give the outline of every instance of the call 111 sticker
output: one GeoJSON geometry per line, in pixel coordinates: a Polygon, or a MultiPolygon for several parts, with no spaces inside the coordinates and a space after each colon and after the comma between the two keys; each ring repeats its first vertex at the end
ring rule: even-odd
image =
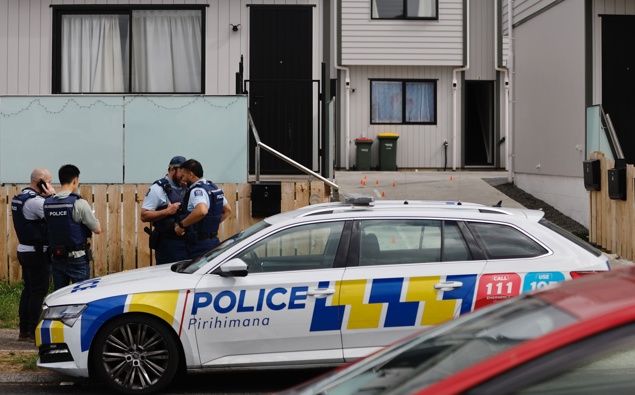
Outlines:
{"type": "Polygon", "coordinates": [[[564,274],[560,272],[530,272],[525,276],[523,288],[523,293],[526,292],[535,290],[540,289],[552,284],[566,280],[564,274]]]}
{"type": "Polygon", "coordinates": [[[501,273],[499,274],[490,274],[482,275],[479,281],[475,305],[475,309],[483,307],[499,301],[511,298],[520,294],[521,279],[519,275],[515,273],[501,273]]]}

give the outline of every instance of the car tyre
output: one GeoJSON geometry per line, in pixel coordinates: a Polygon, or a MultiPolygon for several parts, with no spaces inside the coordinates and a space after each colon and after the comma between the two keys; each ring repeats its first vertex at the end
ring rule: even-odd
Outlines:
{"type": "Polygon", "coordinates": [[[174,378],[178,371],[179,363],[179,351],[174,335],[164,321],[152,316],[126,314],[116,318],[106,324],[99,332],[95,339],[92,355],[93,367],[97,377],[116,391],[129,394],[150,394],[165,388],[174,378]]]}

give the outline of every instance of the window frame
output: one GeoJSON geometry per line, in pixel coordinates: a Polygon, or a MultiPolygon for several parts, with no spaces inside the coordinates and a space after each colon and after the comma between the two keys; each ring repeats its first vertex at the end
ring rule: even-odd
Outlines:
{"type": "MultiPolygon", "coordinates": [[[[185,4],[166,5],[136,4],[129,5],[119,4],[96,4],[94,5],[51,5],[52,11],[52,20],[51,93],[57,95],[95,94],[100,95],[118,95],[127,94],[131,95],[148,94],[162,95],[183,94],[205,94],[206,44],[206,8],[210,6],[206,4],[197,5],[185,4]],[[62,78],[61,73],[62,35],[62,16],[67,15],[91,15],[95,14],[112,15],[128,15],[130,22],[128,29],[131,49],[134,38],[132,34],[132,11],[153,10],[159,11],[164,10],[197,10],[201,12],[201,91],[189,92],[104,92],[61,92],[61,86],[62,78]]],[[[129,76],[129,83],[132,77],[132,57],[128,56],[129,76]]]]}
{"type": "Polygon", "coordinates": [[[438,79],[402,79],[380,78],[371,78],[369,81],[370,96],[369,101],[369,121],[371,125],[437,125],[438,119],[438,79]],[[402,96],[401,113],[401,122],[377,122],[373,120],[373,96],[374,98],[373,85],[374,82],[401,82],[401,92],[402,96]],[[408,83],[432,83],[434,92],[433,105],[434,105],[433,120],[428,122],[410,122],[406,121],[406,87],[408,83]]]}
{"type": "Polygon", "coordinates": [[[485,259],[493,261],[513,259],[533,259],[549,255],[553,253],[551,249],[531,235],[522,229],[512,224],[490,221],[469,220],[464,222],[474,238],[480,249],[485,254],[485,259]],[[529,241],[543,250],[543,252],[537,255],[529,255],[515,254],[503,256],[493,255],[491,250],[488,248],[489,244],[474,227],[480,225],[492,225],[500,227],[505,227],[515,231],[529,241]]]}
{"type": "MultiPolygon", "coordinates": [[[[304,222],[292,224],[275,230],[255,240],[232,254],[232,256],[225,261],[236,258],[246,261],[242,258],[257,249],[264,246],[283,235],[305,231],[307,227],[317,226],[319,228],[308,231],[313,231],[336,225],[341,224],[341,229],[339,235],[339,239],[334,246],[334,254],[331,266],[319,267],[297,267],[293,269],[276,270],[250,271],[250,275],[265,274],[275,274],[309,270],[323,270],[334,269],[344,267],[342,261],[346,259],[344,252],[348,250],[348,244],[350,236],[352,221],[339,218],[334,220],[304,222]]],[[[284,260],[289,260],[290,256],[309,257],[317,254],[296,254],[292,255],[263,255],[261,264],[272,258],[280,257],[284,260]]],[[[323,256],[327,254],[326,248],[331,247],[329,243],[334,241],[329,240],[332,235],[330,233],[324,246],[323,256]]],[[[246,262],[250,268],[257,262],[246,262]]]]}
{"type": "Polygon", "coordinates": [[[374,7],[376,3],[375,1],[371,1],[371,11],[370,15],[372,20],[431,20],[436,21],[434,20],[439,20],[439,0],[435,0],[435,16],[427,17],[411,17],[407,16],[407,8],[408,0],[402,0],[403,6],[403,17],[373,17],[375,11],[374,7]]]}
{"type": "MultiPolygon", "coordinates": [[[[375,222],[380,223],[384,226],[395,226],[395,221],[399,227],[399,223],[414,221],[419,222],[439,222],[440,226],[440,234],[439,259],[435,261],[400,262],[396,260],[390,265],[415,265],[442,264],[450,262],[466,262],[478,260],[484,260],[485,256],[462,220],[445,218],[433,217],[396,217],[392,218],[372,217],[361,219],[356,219],[353,226],[354,230],[348,257],[348,267],[372,267],[379,264],[367,263],[362,263],[362,244],[363,234],[369,222],[375,222]],[[446,250],[446,239],[448,226],[454,227],[458,235],[460,236],[468,256],[466,259],[459,260],[455,259],[447,259],[446,250]]],[[[419,250],[426,250],[420,246],[419,250]]],[[[385,252],[390,250],[382,250],[385,252]]]]}

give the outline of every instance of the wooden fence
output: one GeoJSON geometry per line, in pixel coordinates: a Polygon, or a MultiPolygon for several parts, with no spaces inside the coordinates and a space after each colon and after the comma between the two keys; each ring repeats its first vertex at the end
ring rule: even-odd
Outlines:
{"type": "MultiPolygon", "coordinates": [[[[102,233],[94,236],[91,242],[94,255],[94,261],[91,267],[93,277],[152,265],[153,261],[148,244],[148,236],[143,230],[148,224],[140,220],[141,205],[149,184],[96,184],[80,186],[80,193],[93,207],[96,216],[101,222],[102,233]]],[[[0,225],[4,231],[4,237],[0,237],[0,281],[17,282],[21,280],[21,271],[16,252],[18,242],[13,226],[11,214],[11,198],[27,185],[0,186],[0,202],[3,208],[0,212],[0,225]]],[[[234,234],[261,220],[251,216],[251,184],[217,184],[223,189],[233,214],[222,223],[218,234],[221,240],[234,234]]],[[[281,186],[281,211],[288,211],[314,203],[329,202],[330,190],[322,181],[282,181],[281,186]]]]}
{"type": "Polygon", "coordinates": [[[626,260],[635,261],[635,167],[629,163],[626,168],[626,200],[609,198],[608,175],[608,170],[614,168],[614,161],[606,157],[600,152],[592,152],[590,159],[600,159],[600,180],[601,186],[599,191],[590,191],[590,207],[589,240],[611,253],[616,254],[626,260]]]}

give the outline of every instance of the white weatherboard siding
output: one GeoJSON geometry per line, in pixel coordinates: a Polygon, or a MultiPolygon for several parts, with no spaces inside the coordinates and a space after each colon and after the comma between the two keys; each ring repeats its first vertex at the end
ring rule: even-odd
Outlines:
{"type": "Polygon", "coordinates": [[[463,64],[463,0],[439,0],[439,20],[385,20],[371,19],[371,0],[341,0],[341,64],[346,65],[427,66],[459,66],[463,64]]]}
{"type": "Polygon", "coordinates": [[[514,167],[516,184],[522,189],[555,207],[584,225],[588,225],[588,200],[582,180],[582,162],[585,158],[584,150],[585,130],[585,3],[580,1],[562,1],[525,20],[514,28],[515,64],[514,82],[514,167]]]}
{"type": "Polygon", "coordinates": [[[470,44],[470,67],[465,73],[465,80],[496,80],[496,72],[494,66],[494,0],[480,1],[476,1],[472,0],[470,11],[470,44]]]}
{"type": "Polygon", "coordinates": [[[322,0],[256,0],[252,1],[244,0],[121,0],[117,1],[97,0],[77,0],[73,1],[55,0],[0,0],[0,95],[51,95],[52,11],[51,5],[122,5],[135,4],[172,5],[184,4],[193,5],[209,5],[206,9],[206,45],[205,94],[212,95],[235,94],[235,74],[238,70],[241,53],[244,57],[245,70],[245,79],[249,78],[249,4],[266,5],[313,5],[313,79],[320,79],[320,64],[322,57],[322,0]],[[236,33],[231,30],[229,23],[242,25],[236,33]]]}
{"type": "MultiPolygon", "coordinates": [[[[350,115],[350,165],[352,169],[356,162],[356,147],[354,141],[357,137],[372,137],[375,141],[372,147],[371,167],[378,166],[378,145],[377,134],[390,132],[399,134],[397,145],[397,167],[402,168],[444,168],[444,151],[443,142],[447,139],[450,144],[448,148],[448,168],[452,167],[452,67],[399,67],[369,66],[354,66],[349,69],[351,74],[350,115]],[[370,79],[381,79],[381,78],[404,79],[437,79],[437,125],[370,125],[370,79]]],[[[346,137],[342,128],[341,143],[341,148],[338,156],[341,167],[345,167],[346,137]]],[[[457,137],[457,154],[461,152],[460,141],[460,127],[457,137]]],[[[341,99],[345,96],[343,88],[338,94],[341,99]]],[[[461,95],[460,85],[457,95],[461,95]]],[[[343,79],[342,73],[339,79],[343,79]]],[[[460,111],[458,116],[460,120],[460,111]]]]}
{"type": "Polygon", "coordinates": [[[515,105],[514,127],[516,139],[514,144],[516,172],[548,175],[581,176],[581,162],[584,158],[585,120],[585,91],[584,2],[565,1],[514,29],[515,44],[518,49],[515,53],[514,95],[515,105]]]}
{"type": "MultiPolygon", "coordinates": [[[[548,7],[555,5],[564,0],[513,0],[513,24],[521,23],[525,20],[529,18],[533,17],[537,15],[548,7]]],[[[578,0],[574,0],[574,1],[583,3],[579,0],[578,0]]]]}

